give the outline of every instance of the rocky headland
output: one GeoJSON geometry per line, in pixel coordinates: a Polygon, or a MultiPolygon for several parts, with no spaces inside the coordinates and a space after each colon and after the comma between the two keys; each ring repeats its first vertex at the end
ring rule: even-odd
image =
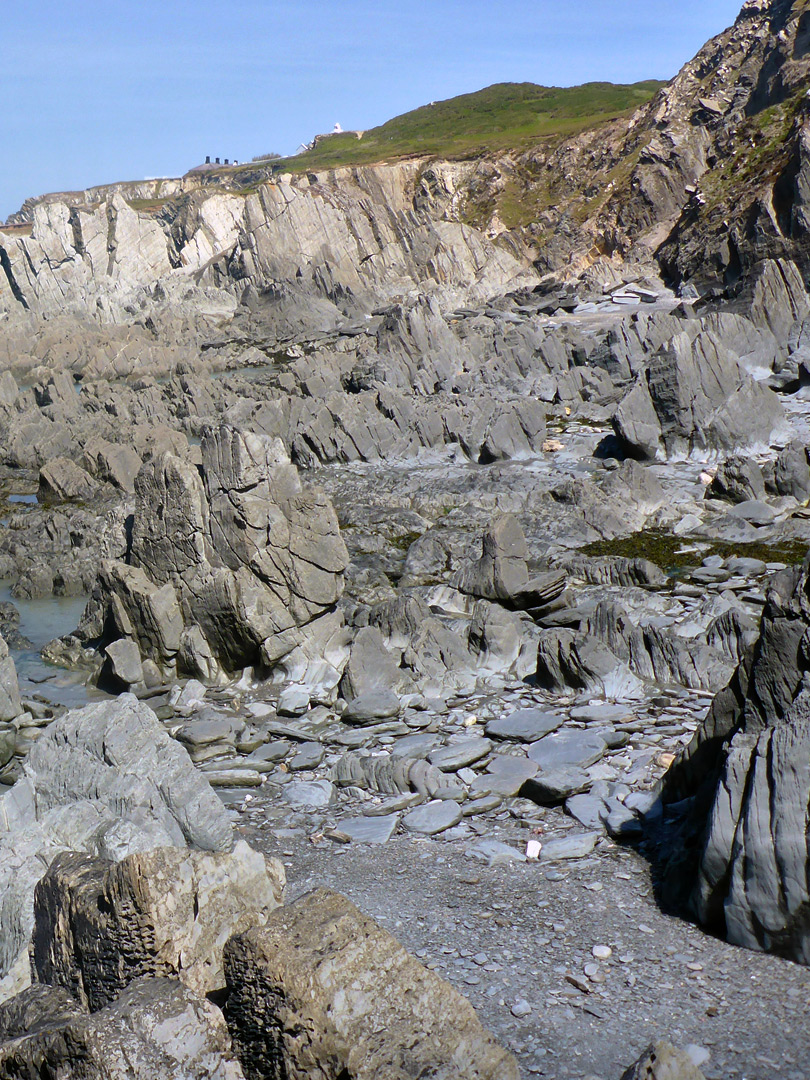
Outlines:
{"type": "Polygon", "coordinates": [[[639,110],[571,137],[464,161],[417,157],[306,173],[268,165],[30,199],[0,231],[0,686],[0,1076],[95,1078],[589,1078],[808,1078],[810,727],[810,246],[807,241],[810,8],[790,0],[748,0],[736,21],[639,110]],[[84,611],[66,627],[56,615],[69,601],[84,611]]]}

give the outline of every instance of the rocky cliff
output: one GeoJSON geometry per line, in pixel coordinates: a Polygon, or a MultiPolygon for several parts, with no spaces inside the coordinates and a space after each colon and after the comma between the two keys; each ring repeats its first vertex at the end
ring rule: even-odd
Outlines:
{"type": "Polygon", "coordinates": [[[564,141],[547,139],[530,151],[455,163],[421,159],[271,178],[250,169],[203,184],[193,179],[113,186],[29,201],[0,236],[0,311],[12,317],[71,313],[109,324],[151,320],[149,331],[163,342],[178,339],[177,311],[205,337],[232,314],[250,287],[272,298],[277,340],[329,331],[384,304],[435,292],[445,307],[484,299],[538,281],[538,273],[552,271],[562,278],[580,275],[596,261],[656,260],[675,283],[692,282],[701,294],[733,296],[744,291],[762,259],[789,259],[810,274],[807,234],[810,60],[810,10],[804,0],[749,0],[732,28],[710,41],[652,101],[633,114],[564,141]]]}

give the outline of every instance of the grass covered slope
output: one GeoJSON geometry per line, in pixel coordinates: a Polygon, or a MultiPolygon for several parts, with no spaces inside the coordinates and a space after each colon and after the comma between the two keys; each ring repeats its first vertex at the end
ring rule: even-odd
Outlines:
{"type": "Polygon", "coordinates": [[[540,86],[532,83],[501,83],[478,91],[420,107],[365,132],[359,141],[355,134],[345,133],[324,138],[310,151],[278,162],[286,170],[319,169],[374,162],[416,155],[462,158],[487,152],[521,148],[538,139],[569,136],[631,111],[651,98],[664,83],[653,80],[627,85],[599,82],[564,88],[540,86]]]}

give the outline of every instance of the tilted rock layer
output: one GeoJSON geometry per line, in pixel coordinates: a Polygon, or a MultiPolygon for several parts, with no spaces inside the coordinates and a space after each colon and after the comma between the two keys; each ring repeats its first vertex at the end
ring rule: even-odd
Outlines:
{"type": "Polygon", "coordinates": [[[810,865],[807,824],[810,805],[810,557],[801,566],[784,572],[769,594],[758,639],[748,651],[727,688],[717,695],[707,718],[682,757],[663,780],[664,807],[691,798],[691,812],[666,843],[667,871],[664,894],[673,902],[686,905],[701,922],[745,947],[770,951],[802,963],[810,964],[810,865]]]}
{"type": "Polygon", "coordinates": [[[166,452],[142,468],[136,480],[134,521],[127,561],[107,561],[101,566],[97,585],[77,633],[84,644],[106,650],[112,676],[129,685],[145,678],[142,661],[162,675],[190,674],[215,682],[222,674],[254,665],[271,665],[301,646],[315,621],[332,611],[341,594],[348,557],[330,501],[317,489],[303,489],[279,441],[223,427],[202,439],[202,475],[189,463],[166,452]]]}

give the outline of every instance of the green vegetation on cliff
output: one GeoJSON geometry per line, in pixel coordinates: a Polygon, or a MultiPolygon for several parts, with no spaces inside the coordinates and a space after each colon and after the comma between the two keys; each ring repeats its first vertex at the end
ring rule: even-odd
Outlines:
{"type": "Polygon", "coordinates": [[[328,136],[306,153],[278,162],[281,169],[290,171],[315,170],[421,155],[449,158],[463,158],[487,152],[522,148],[540,139],[566,137],[627,113],[651,99],[663,83],[652,80],[629,85],[598,82],[567,88],[545,87],[529,83],[506,83],[494,85],[480,91],[429,104],[395,118],[376,128],[364,132],[361,139],[351,132],[328,136]]]}

